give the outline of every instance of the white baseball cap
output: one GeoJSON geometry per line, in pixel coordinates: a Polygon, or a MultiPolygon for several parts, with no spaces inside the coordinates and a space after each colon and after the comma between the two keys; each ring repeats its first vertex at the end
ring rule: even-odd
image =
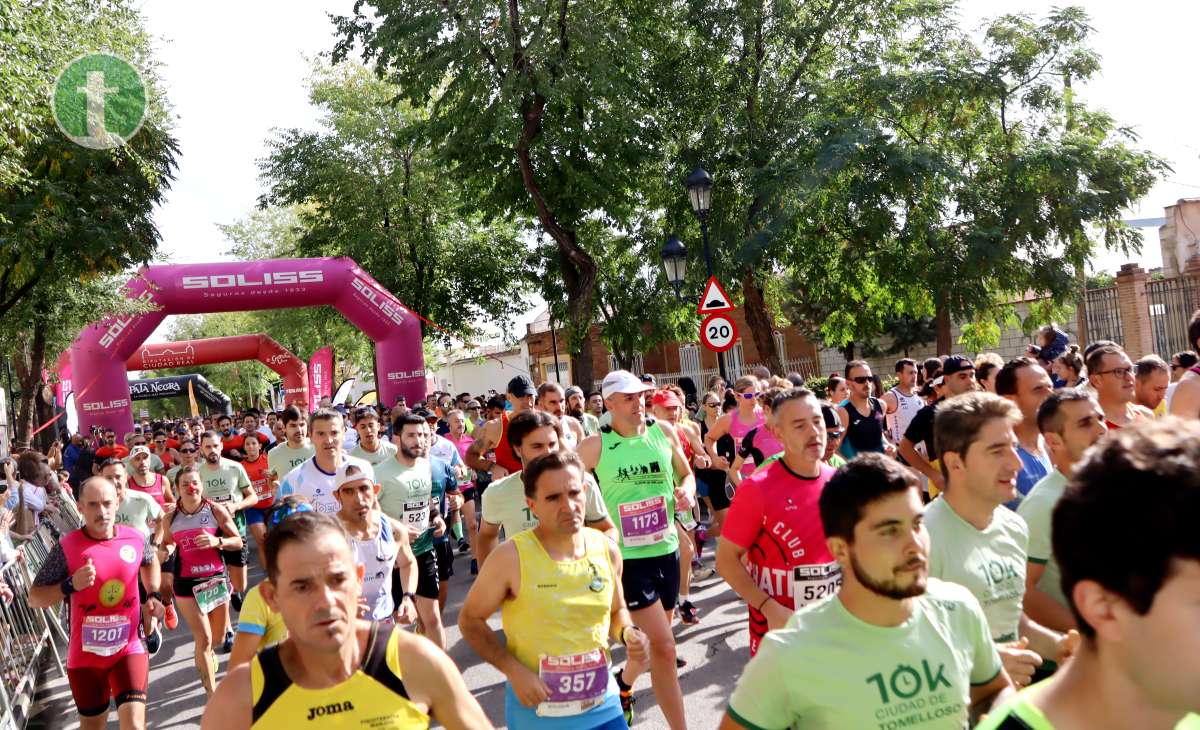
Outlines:
{"type": "Polygon", "coordinates": [[[630,372],[625,370],[616,370],[608,373],[602,382],[601,390],[602,396],[606,399],[616,394],[634,394],[654,390],[654,385],[646,383],[630,372]]]}
{"type": "Polygon", "coordinates": [[[334,489],[336,491],[346,484],[350,484],[365,480],[374,483],[375,478],[373,468],[368,464],[358,461],[343,463],[336,472],[334,489]]]}
{"type": "Polygon", "coordinates": [[[146,445],[139,445],[132,448],[130,455],[130,459],[136,458],[138,456],[143,455],[148,457],[152,454],[149,449],[146,445]]]}

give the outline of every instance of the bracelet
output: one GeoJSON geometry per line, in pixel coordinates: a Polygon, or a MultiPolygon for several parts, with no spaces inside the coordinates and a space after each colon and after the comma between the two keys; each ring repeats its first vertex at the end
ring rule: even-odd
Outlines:
{"type": "Polygon", "coordinates": [[[762,613],[762,609],[767,602],[771,600],[771,596],[767,594],[757,607],[755,609],[756,612],[762,613]]]}
{"type": "Polygon", "coordinates": [[[402,593],[402,599],[407,598],[415,602],[416,594],[412,592],[406,591],[402,593]]]}
{"type": "Polygon", "coordinates": [[[151,599],[155,599],[162,603],[163,603],[162,595],[157,591],[149,592],[146,597],[146,601],[142,603],[147,603],[151,599]]]}

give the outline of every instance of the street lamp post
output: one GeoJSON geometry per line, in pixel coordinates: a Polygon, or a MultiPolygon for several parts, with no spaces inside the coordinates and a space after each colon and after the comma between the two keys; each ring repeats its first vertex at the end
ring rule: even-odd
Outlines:
{"type": "MultiPolygon", "coordinates": [[[[710,174],[702,168],[697,167],[688,177],[685,181],[692,209],[700,224],[708,277],[712,277],[714,272],[709,241],[707,220],[711,207],[711,195],[713,184],[713,180],[710,174]]],[[[724,354],[718,351],[717,356],[720,375],[727,385],[732,385],[727,375],[724,354]]]]}

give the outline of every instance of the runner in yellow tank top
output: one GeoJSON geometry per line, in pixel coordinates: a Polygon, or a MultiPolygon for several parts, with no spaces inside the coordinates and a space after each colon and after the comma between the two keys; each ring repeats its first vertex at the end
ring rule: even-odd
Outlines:
{"type": "Polygon", "coordinates": [[[614,543],[596,530],[584,529],[585,503],[582,461],[573,452],[552,452],[532,460],[522,473],[527,504],[538,520],[534,528],[517,533],[485,562],[460,612],[459,625],[465,639],[480,656],[506,674],[506,725],[511,728],[542,730],[607,730],[627,727],[610,667],[609,645],[612,640],[625,640],[630,656],[646,657],[649,640],[633,625],[623,600],[620,553],[614,543]],[[496,610],[501,610],[506,646],[486,622],[496,610]]]}
{"type": "Polygon", "coordinates": [[[289,632],[288,640],[230,671],[205,709],[201,730],[295,730],[302,727],[414,730],[428,728],[432,718],[450,730],[472,730],[493,728],[450,659],[426,638],[357,619],[363,568],[356,563],[349,537],[337,519],[311,511],[290,515],[268,535],[265,548],[268,578],[259,589],[270,607],[282,615],[289,632]]]}

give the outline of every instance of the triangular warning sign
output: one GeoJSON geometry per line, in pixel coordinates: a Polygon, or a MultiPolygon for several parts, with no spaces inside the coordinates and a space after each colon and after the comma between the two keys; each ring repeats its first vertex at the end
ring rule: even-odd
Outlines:
{"type": "Polygon", "coordinates": [[[711,276],[707,283],[702,297],[698,305],[697,313],[703,315],[729,311],[735,309],[731,302],[730,298],[723,289],[715,276],[711,276]]]}

